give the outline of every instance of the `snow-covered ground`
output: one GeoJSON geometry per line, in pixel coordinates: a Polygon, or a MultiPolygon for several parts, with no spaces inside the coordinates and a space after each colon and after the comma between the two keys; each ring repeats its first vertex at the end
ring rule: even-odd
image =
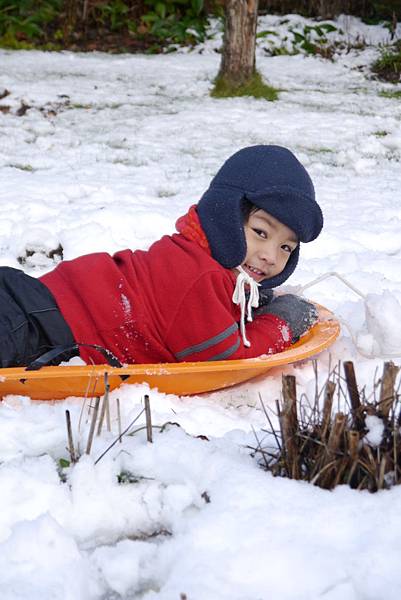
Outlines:
{"type": "MultiPolygon", "coordinates": [[[[0,95],[4,88],[11,93],[0,101],[0,264],[23,268],[36,276],[55,266],[47,254],[61,246],[66,260],[87,252],[147,247],[153,240],[173,230],[175,219],[200,197],[218,167],[231,153],[244,146],[262,143],[281,144],[293,150],[311,173],[325,217],[325,228],[319,239],[303,248],[300,264],[289,284],[302,286],[326,272],[337,271],[368,297],[366,302],[337,279],[329,279],[307,290],[307,295],[336,312],[349,325],[363,355],[357,351],[346,328],[334,346],[317,360],[322,384],[329,365],[348,358],[355,361],[358,380],[370,388],[386,354],[401,365],[401,107],[399,99],[386,97],[380,92],[399,88],[370,79],[369,64],[378,56],[378,44],[389,41],[388,29],[367,26],[344,16],[336,24],[350,47],[362,39],[368,44],[365,50],[340,51],[332,62],[303,54],[269,57],[271,35],[259,38],[258,68],[270,83],[281,90],[278,103],[249,99],[214,100],[208,94],[219,67],[218,34],[195,51],[157,56],[22,52],[0,51],[0,95]]],[[[165,600],[393,600],[401,594],[401,487],[372,495],[342,487],[328,493],[304,483],[274,478],[262,471],[247,450],[266,423],[258,395],[271,407],[280,394],[281,371],[229,390],[191,398],[164,395],[143,386],[126,386],[111,395],[113,432],[96,437],[90,457],[85,456],[59,480],[58,459],[67,458],[64,410],[70,409],[75,437],[83,453],[88,433],[87,406],[79,427],[81,399],[46,404],[9,396],[0,406],[0,551],[0,596],[2,600],[160,599],[165,600]],[[95,460],[117,436],[116,398],[120,398],[122,427],[126,427],[141,410],[144,393],[150,393],[154,424],[173,422],[148,445],[143,431],[127,437],[95,465],[95,460]],[[117,482],[123,472],[128,482],[117,482]]],[[[258,30],[277,30],[276,44],[285,45],[289,25],[303,31],[306,21],[293,15],[285,25],[279,17],[263,17],[258,30]]],[[[296,375],[299,391],[313,397],[315,386],[313,366],[309,363],[283,370],[296,375]]]]}

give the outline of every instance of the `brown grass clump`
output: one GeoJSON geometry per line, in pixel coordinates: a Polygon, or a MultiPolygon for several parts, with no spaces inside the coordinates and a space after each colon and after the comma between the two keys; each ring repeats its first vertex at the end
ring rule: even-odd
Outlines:
{"type": "Polygon", "coordinates": [[[340,376],[340,366],[335,368],[320,393],[318,389],[316,369],[316,390],[313,405],[305,397],[299,402],[296,395],[296,381],[294,376],[283,376],[282,400],[276,404],[279,429],[275,430],[269,415],[261,399],[269,427],[265,432],[274,436],[275,446],[262,446],[261,440],[252,450],[259,460],[261,466],[274,475],[307,481],[314,485],[330,490],[340,484],[345,484],[356,490],[364,489],[374,492],[391,487],[401,482],[401,414],[398,388],[396,384],[399,367],[390,362],[385,363],[382,376],[374,385],[373,398],[366,399],[364,390],[360,391],[357,384],[353,364],[347,361],[343,365],[345,377],[340,376]],[[338,409],[333,408],[336,402],[338,409]]]}

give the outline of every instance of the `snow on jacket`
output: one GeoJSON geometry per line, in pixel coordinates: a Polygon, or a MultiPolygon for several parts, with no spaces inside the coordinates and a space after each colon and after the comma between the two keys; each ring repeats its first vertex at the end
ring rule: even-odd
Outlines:
{"type": "MultiPolygon", "coordinates": [[[[232,301],[236,278],[233,272],[223,267],[211,257],[210,252],[194,239],[189,239],[181,233],[163,237],[152,245],[148,251],[123,250],[112,256],[106,253],[95,253],[60,263],[53,271],[41,277],[41,281],[50,289],[77,342],[100,345],[110,350],[124,363],[147,363],[239,359],[280,352],[290,345],[291,334],[285,322],[273,315],[261,315],[246,325],[246,334],[252,345],[248,348],[244,346],[239,330],[240,309],[232,301]]],[[[104,363],[104,358],[96,350],[81,348],[81,356],[87,362],[104,363]]]]}

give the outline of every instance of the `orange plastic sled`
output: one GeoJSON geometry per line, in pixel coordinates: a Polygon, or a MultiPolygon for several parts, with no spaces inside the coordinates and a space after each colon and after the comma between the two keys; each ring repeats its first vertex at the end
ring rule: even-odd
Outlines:
{"type": "Polygon", "coordinates": [[[111,391],[124,383],[146,383],[162,392],[180,395],[191,395],[226,388],[265,373],[271,368],[304,360],[317,354],[331,345],[339,335],[340,327],[333,314],[319,305],[319,322],[296,344],[289,349],[279,354],[248,359],[217,361],[128,365],[122,368],[114,368],[107,365],[57,366],[44,367],[37,371],[27,371],[22,367],[0,369],[0,398],[10,394],[28,396],[35,400],[44,400],[63,399],[70,396],[99,396],[104,394],[106,372],[111,391]]]}

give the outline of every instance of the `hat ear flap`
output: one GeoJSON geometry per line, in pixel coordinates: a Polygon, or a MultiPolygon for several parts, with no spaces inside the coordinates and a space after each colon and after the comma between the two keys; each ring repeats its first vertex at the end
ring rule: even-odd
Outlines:
{"type": "MultiPolygon", "coordinates": [[[[242,264],[245,260],[247,249],[244,227],[242,207],[242,202],[246,195],[239,189],[215,186],[203,195],[197,206],[198,215],[204,232],[208,240],[213,258],[225,268],[233,268],[242,264]]],[[[274,277],[263,281],[261,285],[267,288],[277,287],[286,281],[294,271],[298,262],[300,249],[299,244],[291,254],[283,271],[274,277]]]]}
{"type": "Polygon", "coordinates": [[[213,258],[226,268],[233,268],[241,264],[245,260],[246,252],[246,243],[241,205],[245,193],[235,188],[230,189],[226,187],[212,186],[202,197],[197,206],[198,215],[204,232],[208,240],[213,258]]]}

